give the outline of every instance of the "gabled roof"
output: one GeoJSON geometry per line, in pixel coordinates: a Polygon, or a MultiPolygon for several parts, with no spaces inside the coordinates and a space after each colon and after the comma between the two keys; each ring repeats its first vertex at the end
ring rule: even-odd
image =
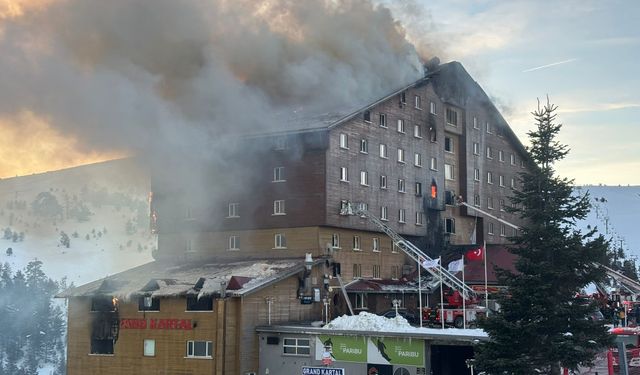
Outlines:
{"type": "Polygon", "coordinates": [[[56,297],[67,298],[100,295],[112,295],[125,300],[142,295],[158,297],[172,297],[188,295],[195,295],[202,296],[220,294],[223,286],[227,296],[242,296],[250,294],[274,283],[289,277],[304,270],[304,260],[299,258],[293,259],[270,259],[229,263],[190,264],[170,265],[156,261],[77,287],[62,292],[56,297]]]}
{"type": "Polygon", "coordinates": [[[331,129],[361,115],[366,111],[390,99],[411,88],[423,85],[428,82],[433,84],[435,92],[446,103],[464,108],[469,98],[479,99],[482,105],[486,107],[489,113],[493,114],[491,123],[502,130],[504,134],[526,158],[527,154],[522,144],[489,97],[481,87],[469,74],[459,62],[453,61],[438,66],[430,71],[423,77],[409,84],[404,85],[382,96],[367,98],[350,103],[346,103],[329,108],[318,108],[311,106],[281,111],[265,118],[274,124],[270,131],[252,134],[256,136],[295,133],[331,129]]]}

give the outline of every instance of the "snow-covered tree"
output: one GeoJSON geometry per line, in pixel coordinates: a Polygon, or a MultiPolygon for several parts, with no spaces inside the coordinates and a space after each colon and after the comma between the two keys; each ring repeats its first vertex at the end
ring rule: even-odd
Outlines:
{"type": "Polygon", "coordinates": [[[556,123],[555,106],[548,103],[533,112],[537,127],[529,133],[532,146],[528,150],[531,165],[528,171],[520,174],[521,190],[514,190],[512,201],[516,208],[510,210],[519,214],[527,223],[513,240],[511,252],[517,256],[516,271],[498,270],[500,284],[507,286],[507,291],[498,298],[501,308],[500,312],[491,315],[480,323],[491,339],[479,345],[476,357],[479,367],[489,374],[560,374],[560,366],[572,369],[591,363],[598,351],[610,343],[610,337],[602,321],[592,321],[587,318],[596,306],[577,297],[578,292],[589,283],[602,280],[605,272],[593,262],[606,263],[607,241],[593,230],[582,234],[574,224],[586,216],[590,207],[588,194],[578,195],[573,193],[572,181],[555,175],[554,164],[568,154],[568,148],[555,140],[562,126],[556,123]]]}

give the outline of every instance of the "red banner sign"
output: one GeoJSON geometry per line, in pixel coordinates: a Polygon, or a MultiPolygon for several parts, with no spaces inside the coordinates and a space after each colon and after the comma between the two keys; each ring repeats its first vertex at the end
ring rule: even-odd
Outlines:
{"type": "Polygon", "coordinates": [[[120,319],[120,329],[145,329],[178,330],[193,330],[193,325],[191,319],[120,319]]]}

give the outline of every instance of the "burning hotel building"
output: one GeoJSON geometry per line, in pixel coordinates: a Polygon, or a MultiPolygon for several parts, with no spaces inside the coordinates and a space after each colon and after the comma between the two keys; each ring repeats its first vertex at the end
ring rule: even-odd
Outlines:
{"type": "MultiPolygon", "coordinates": [[[[375,223],[365,217],[344,214],[351,205],[367,211],[405,239],[435,258],[459,245],[487,243],[490,250],[507,243],[514,230],[497,220],[456,204],[460,199],[506,221],[520,225],[521,220],[505,210],[512,190],[518,188],[518,174],[526,168],[526,151],[486,94],[458,62],[431,67],[422,78],[383,97],[355,105],[319,113],[306,109],[282,117],[273,131],[243,136],[225,159],[234,162],[234,170],[249,171],[241,175],[215,165],[203,172],[202,181],[225,187],[216,189],[215,202],[207,205],[192,189],[207,191],[205,186],[178,186],[162,179],[171,173],[159,173],[153,177],[152,223],[158,235],[157,261],[62,293],[69,302],[68,343],[68,374],[102,373],[177,374],[258,374],[259,342],[256,326],[329,319],[349,311],[342,290],[355,310],[378,312],[391,308],[391,300],[399,298],[406,307],[417,305],[414,283],[416,266],[375,223]]],[[[304,345],[294,348],[302,363],[313,363],[313,351],[304,345]]]]}

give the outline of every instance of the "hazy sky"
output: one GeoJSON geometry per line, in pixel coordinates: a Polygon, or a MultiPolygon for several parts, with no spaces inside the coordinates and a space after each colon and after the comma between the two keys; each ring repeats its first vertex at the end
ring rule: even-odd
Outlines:
{"type": "Polygon", "coordinates": [[[441,49],[442,61],[458,60],[493,98],[520,139],[527,145],[526,132],[533,128],[530,113],[536,106],[536,98],[545,98],[547,94],[558,107],[559,120],[564,126],[559,140],[571,147],[571,153],[557,168],[562,176],[575,178],[577,184],[640,184],[640,54],[640,1],[524,1],[424,0],[405,3],[385,1],[405,24],[409,35],[416,43],[441,49]]]}
{"type": "MultiPolygon", "coordinates": [[[[443,62],[459,60],[493,99],[523,143],[527,144],[527,133],[533,126],[530,112],[536,108],[536,98],[549,97],[559,108],[559,119],[564,125],[560,141],[569,145],[572,151],[558,167],[560,175],[575,178],[577,184],[640,185],[640,75],[637,68],[640,55],[640,2],[575,0],[565,1],[522,0],[518,1],[461,0],[371,0],[388,6],[406,32],[406,37],[423,57],[438,55],[443,62]]],[[[130,110],[129,100],[118,92],[135,93],[137,105],[164,103],[168,92],[158,94],[155,61],[171,62],[181,49],[160,47],[161,51],[176,51],[152,60],[151,68],[140,62],[139,49],[126,48],[117,56],[97,65],[86,51],[67,58],[63,48],[75,47],[92,36],[77,28],[85,27],[108,31],[110,36],[125,33],[157,39],[156,44],[140,41],[149,49],[163,45],[164,39],[154,36],[170,37],[174,35],[187,39],[198,36],[191,45],[183,44],[187,52],[202,44],[209,48],[212,43],[196,34],[224,26],[220,22],[200,23],[189,21],[195,10],[212,8],[219,3],[226,3],[228,7],[254,7],[252,1],[190,0],[181,5],[165,0],[163,9],[175,5],[175,10],[162,16],[163,34],[136,22],[135,16],[149,13],[124,12],[127,16],[107,25],[114,13],[96,11],[96,20],[83,22],[99,2],[48,0],[0,0],[0,62],[22,75],[30,70],[41,74],[35,78],[27,73],[21,79],[5,69],[0,74],[0,93],[6,95],[4,102],[9,109],[19,95],[11,93],[33,94],[32,103],[43,108],[66,104],[58,97],[71,93],[66,108],[71,108],[89,95],[106,97],[130,110]],[[62,89],[66,84],[60,72],[67,72],[69,78],[82,84],[70,87],[90,88],[99,83],[120,82],[127,86],[89,91],[62,89]],[[39,18],[30,16],[39,11],[41,16],[49,14],[51,4],[68,4],[55,7],[65,21],[53,22],[60,17],[39,18]],[[48,29],[61,33],[62,37],[49,39],[48,29]],[[50,85],[42,96],[38,85],[42,81],[50,85]],[[42,66],[59,73],[43,74],[42,66]],[[30,34],[30,25],[41,34],[30,34]],[[185,4],[195,5],[187,13],[185,4]],[[123,59],[132,62],[122,66],[123,59]],[[177,21],[166,20],[172,15],[177,21]],[[133,26],[131,33],[125,25],[133,26]],[[33,83],[33,89],[24,88],[33,83]]],[[[0,116],[0,177],[39,172],[126,155],[130,149],[122,148],[96,150],[84,146],[81,139],[60,132],[48,125],[52,118],[49,113],[33,112],[26,109],[0,116]]],[[[363,12],[366,7],[352,6],[354,22],[325,24],[336,19],[319,17],[317,11],[304,13],[306,5],[272,0],[270,11],[276,12],[288,5],[299,12],[289,12],[310,25],[304,29],[316,31],[311,41],[295,40],[300,26],[286,25],[287,17],[269,17],[269,27],[286,30],[290,39],[297,43],[296,58],[304,57],[304,46],[316,52],[315,42],[329,41],[329,50],[347,43],[360,44],[364,52],[385,36],[396,37],[384,12],[363,12]]],[[[193,92],[204,93],[199,104],[192,100],[182,106],[209,108],[208,79],[192,79],[193,92]]],[[[278,44],[252,43],[247,51],[234,44],[239,54],[268,55],[271,47],[283,44],[277,39],[278,44]]],[[[76,106],[68,118],[77,120],[94,109],[90,101],[76,106]]],[[[332,72],[330,54],[324,53],[318,63],[332,72]]],[[[231,26],[227,30],[230,36],[241,38],[245,28],[231,26]]],[[[212,57],[205,55],[195,67],[200,69],[212,57]]],[[[278,61],[282,54],[273,52],[272,60],[278,61]]],[[[131,113],[121,112],[135,119],[135,107],[131,113]]],[[[126,121],[116,121],[124,129],[126,121]]],[[[236,80],[245,76],[236,72],[236,80]]],[[[157,2],[152,9],[161,9],[157,2]]]]}

